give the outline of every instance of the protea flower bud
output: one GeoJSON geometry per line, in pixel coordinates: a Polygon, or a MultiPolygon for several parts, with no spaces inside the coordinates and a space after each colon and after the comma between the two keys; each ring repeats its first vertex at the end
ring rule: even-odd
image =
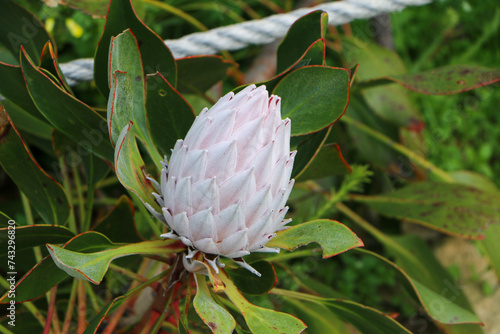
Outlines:
{"type": "MultiPolygon", "coordinates": [[[[279,96],[269,96],[265,86],[256,87],[252,85],[237,94],[230,93],[221,98],[211,109],[205,108],[195,120],[184,140],[177,140],[170,159],[161,172],[161,195],[154,194],[164,212],[154,214],[173,230],[162,237],[179,239],[190,248],[189,259],[198,251],[202,252],[215,270],[222,265],[218,258],[219,255],[234,259],[237,263],[258,274],[240,258],[253,252],[276,252],[280,250],[265,247],[267,242],[291,220],[283,220],[289,208],[285,205],[295,181],[290,179],[296,151],[290,153],[290,119],[281,120],[279,96]]],[[[185,265],[192,265],[191,261],[185,259],[185,265]]]]}

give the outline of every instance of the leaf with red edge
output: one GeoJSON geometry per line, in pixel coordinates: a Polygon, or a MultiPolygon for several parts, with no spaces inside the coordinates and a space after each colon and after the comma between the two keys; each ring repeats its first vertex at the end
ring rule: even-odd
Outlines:
{"type": "MultiPolygon", "coordinates": [[[[76,235],[66,227],[59,225],[38,224],[36,225],[16,226],[15,231],[15,240],[16,252],[25,249],[30,249],[34,247],[44,245],[47,243],[62,243],[66,242],[76,235]]],[[[0,242],[7,244],[9,228],[0,228],[0,242]]],[[[0,255],[2,253],[7,254],[7,248],[0,251],[0,255]]]]}
{"type": "Polygon", "coordinates": [[[364,246],[363,242],[346,226],[336,221],[324,219],[320,219],[293,226],[281,231],[277,231],[277,236],[270,240],[265,247],[278,247],[292,251],[301,246],[307,245],[312,242],[318,243],[321,247],[323,251],[323,258],[328,258],[351,249],[364,246]]]}
{"type": "Polygon", "coordinates": [[[127,256],[139,254],[168,254],[178,252],[185,250],[184,245],[181,245],[174,240],[169,239],[165,240],[157,240],[145,241],[137,243],[122,245],[113,244],[113,248],[101,251],[89,253],[85,253],[73,251],[51,244],[47,244],[46,246],[57,267],[71,276],[89,281],[95,284],[100,284],[109,267],[109,264],[115,259],[127,256]]]}
{"type": "Polygon", "coordinates": [[[300,181],[303,181],[311,179],[316,179],[334,175],[343,175],[352,173],[352,169],[345,160],[341,152],[338,144],[327,144],[321,148],[314,158],[296,178],[300,181]]]}
{"type": "MultiPolygon", "coordinates": [[[[350,67],[359,63],[359,67],[356,74],[357,79],[364,81],[390,75],[401,75],[406,73],[406,69],[400,57],[393,51],[381,47],[381,46],[354,38],[344,38],[342,42],[343,53],[350,67]]],[[[361,93],[369,106],[380,117],[398,126],[414,126],[423,122],[422,117],[417,109],[412,102],[409,97],[408,91],[395,84],[380,87],[362,87],[361,93]]]]}
{"type": "MultiPolygon", "coordinates": [[[[66,273],[58,269],[51,257],[47,256],[38,263],[16,283],[16,303],[21,303],[41,297],[55,285],[59,283],[69,276],[66,273]]],[[[97,252],[115,247],[107,237],[97,232],[86,232],[76,236],[71,239],[63,246],[65,249],[82,252],[97,252]]],[[[0,299],[0,303],[4,303],[8,294],[4,294],[0,299]]]]}
{"type": "Polygon", "coordinates": [[[145,164],[141,157],[133,131],[133,123],[131,122],[123,128],[119,138],[118,138],[115,150],[115,167],[117,176],[124,187],[130,190],[138,196],[143,202],[148,204],[158,212],[162,212],[158,204],[153,197],[152,193],[157,191],[152,184],[146,177],[145,164]]]}
{"type": "Polygon", "coordinates": [[[145,73],[152,73],[159,72],[169,81],[171,85],[176,86],[177,74],[176,63],[170,51],[161,38],[142,22],[137,16],[131,3],[131,0],[110,0],[106,22],[95,56],[94,71],[94,77],[97,86],[104,96],[109,96],[108,67],[108,55],[111,37],[116,36],[127,29],[131,30],[137,39],[140,50],[143,68],[145,73]]]}
{"type": "Polygon", "coordinates": [[[350,74],[348,70],[339,68],[316,66],[305,66],[294,71],[281,80],[272,93],[281,97],[281,112],[283,118],[288,117],[291,121],[291,135],[299,135],[312,133],[325,128],[339,119],[346,110],[349,98],[349,80],[350,74]]]}
{"type": "Polygon", "coordinates": [[[21,58],[21,64],[30,95],[40,112],[59,130],[78,143],[78,147],[81,155],[85,155],[89,151],[93,152],[105,159],[112,161],[113,152],[112,147],[107,139],[106,122],[104,118],[91,108],[68,93],[55,84],[46,74],[36,67],[24,51],[21,58]]]}
{"type": "Polygon", "coordinates": [[[325,55],[324,42],[324,37],[328,22],[328,16],[326,12],[318,10],[303,16],[296,21],[289,29],[285,37],[279,46],[277,53],[277,73],[283,72],[290,68],[296,66],[297,60],[308,61],[308,65],[323,65],[325,55]],[[311,57],[304,58],[303,54],[309,49],[312,44],[316,44],[317,40],[322,40],[323,49],[318,49],[317,57],[312,56],[318,60],[311,64],[311,57]]]}
{"type": "Polygon", "coordinates": [[[226,60],[219,56],[203,55],[205,56],[194,56],[177,59],[178,77],[178,81],[177,88],[180,93],[195,94],[203,93],[225,77],[226,73],[229,68],[237,66],[238,65],[234,62],[226,60]],[[199,74],[203,72],[203,76],[199,74]]]}
{"type": "Polygon", "coordinates": [[[233,270],[227,269],[226,271],[228,275],[240,291],[247,294],[256,295],[262,295],[268,293],[276,285],[277,281],[276,272],[273,265],[266,261],[263,260],[250,263],[251,267],[255,269],[261,276],[250,274],[246,268],[240,268],[233,270]]]}
{"type": "Polygon", "coordinates": [[[489,224],[500,224],[500,195],[461,185],[426,181],[412,184],[393,192],[378,196],[366,196],[356,195],[355,200],[363,202],[378,212],[387,216],[396,217],[409,222],[420,224],[444,233],[468,239],[483,239],[485,230],[489,224]]]}
{"type": "Polygon", "coordinates": [[[40,67],[45,69],[51,73],[58,80],[58,84],[62,87],[68,92],[71,93],[72,91],[67,82],[59,66],[58,61],[57,55],[54,48],[53,44],[49,40],[44,46],[40,60],[40,67]]]}
{"type": "Polygon", "coordinates": [[[20,49],[22,45],[28,54],[35,59],[40,59],[44,45],[48,41],[53,39],[45,29],[43,24],[35,15],[24,8],[15,1],[9,0],[0,0],[0,6],[2,13],[0,17],[0,44],[2,44],[13,54],[15,59],[19,60],[20,49]]]}
{"type": "Polygon", "coordinates": [[[19,133],[10,120],[3,106],[0,106],[0,163],[7,174],[12,178],[19,188],[28,198],[35,209],[40,215],[45,222],[49,224],[62,225],[67,221],[70,213],[70,204],[62,186],[43,170],[33,157],[19,133]]]}
{"type": "Polygon", "coordinates": [[[420,73],[388,76],[385,76],[360,83],[363,85],[371,86],[395,82],[409,89],[423,94],[432,95],[447,95],[460,93],[495,83],[500,81],[500,69],[471,65],[449,65],[420,73]]]}
{"type": "Polygon", "coordinates": [[[298,150],[296,155],[292,172],[292,178],[294,178],[298,175],[304,171],[318,153],[323,145],[325,141],[330,133],[332,126],[330,126],[325,129],[311,134],[299,136],[292,136],[290,142],[291,150],[298,150]]]}

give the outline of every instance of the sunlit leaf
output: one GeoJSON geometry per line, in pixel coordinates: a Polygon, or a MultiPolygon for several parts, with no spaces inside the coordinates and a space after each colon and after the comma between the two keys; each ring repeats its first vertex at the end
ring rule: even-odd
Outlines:
{"type": "Polygon", "coordinates": [[[336,221],[331,220],[321,219],[293,226],[287,229],[277,232],[277,236],[270,241],[266,246],[269,247],[278,247],[292,251],[298,247],[306,245],[312,242],[318,243],[323,248],[323,258],[328,258],[356,247],[363,247],[363,242],[346,226],[336,221]]]}
{"type": "Polygon", "coordinates": [[[291,333],[301,333],[306,327],[302,321],[289,314],[259,307],[248,302],[242,294],[238,290],[232,281],[227,275],[224,270],[220,270],[219,276],[222,280],[226,288],[224,291],[244,317],[249,329],[254,333],[291,333]]]}
{"type": "Polygon", "coordinates": [[[93,253],[84,253],[68,250],[55,245],[47,244],[47,248],[52,258],[58,267],[69,275],[78,278],[87,280],[95,284],[99,284],[102,280],[108,269],[110,262],[115,259],[126,256],[138,254],[164,254],[177,252],[186,249],[183,247],[177,247],[174,240],[154,240],[131,244],[93,253]]]}
{"type": "Polygon", "coordinates": [[[117,176],[123,186],[135,193],[144,203],[147,203],[160,212],[159,206],[154,199],[152,195],[156,190],[150,181],[146,177],[145,165],[141,157],[133,132],[132,123],[131,123],[124,127],[117,141],[115,152],[115,167],[117,176]]]}
{"type": "Polygon", "coordinates": [[[193,301],[193,305],[197,313],[203,321],[212,331],[212,333],[232,333],[236,325],[235,321],[231,314],[213,300],[207,285],[204,275],[199,274],[195,274],[197,288],[197,292],[193,301]]]}

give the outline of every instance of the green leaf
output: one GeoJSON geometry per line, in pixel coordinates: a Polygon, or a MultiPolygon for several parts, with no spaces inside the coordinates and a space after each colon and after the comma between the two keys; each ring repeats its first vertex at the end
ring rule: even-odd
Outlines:
{"type": "Polygon", "coordinates": [[[323,146],[306,168],[306,169],[297,176],[297,180],[303,181],[311,179],[317,179],[334,175],[344,175],[352,173],[352,169],[343,157],[338,144],[328,144],[323,146]]]}
{"type": "Polygon", "coordinates": [[[293,226],[287,229],[277,232],[277,236],[269,241],[266,247],[278,247],[292,251],[298,247],[306,245],[312,242],[318,243],[321,247],[323,251],[323,258],[331,257],[356,247],[363,247],[363,242],[346,226],[336,221],[331,220],[321,219],[293,226]]]}
{"type": "Polygon", "coordinates": [[[40,60],[40,67],[46,70],[51,73],[53,77],[57,79],[57,84],[73,95],[72,91],[64,76],[60,67],[59,68],[58,59],[54,47],[51,41],[47,41],[44,46],[40,60]]]}
{"type": "Polygon", "coordinates": [[[147,115],[148,125],[151,135],[161,154],[170,156],[171,150],[178,139],[184,138],[194,121],[195,117],[194,113],[191,107],[185,100],[169,83],[161,74],[157,73],[156,74],[147,76],[147,115]]]}
{"type": "Polygon", "coordinates": [[[120,197],[115,205],[107,215],[101,218],[93,229],[94,231],[102,233],[115,242],[126,242],[128,243],[141,241],[136,228],[134,217],[134,210],[133,205],[130,199],[124,195],[120,197]]]}
{"type": "Polygon", "coordinates": [[[117,141],[122,129],[133,119],[134,106],[133,105],[134,96],[133,91],[132,82],[129,76],[126,72],[116,71],[113,74],[114,78],[108,101],[107,114],[107,120],[109,131],[109,136],[113,145],[116,145],[117,141]]]}
{"type": "MultiPolygon", "coordinates": [[[[37,224],[38,225],[16,226],[15,231],[15,244],[16,252],[25,249],[30,249],[34,247],[44,245],[47,243],[65,243],[76,235],[66,227],[57,225],[53,225],[37,224]]],[[[0,228],[0,241],[6,245],[8,238],[8,228],[0,228]]],[[[7,252],[7,248],[0,251],[2,253],[7,252]]]]}
{"type": "Polygon", "coordinates": [[[350,323],[356,327],[362,334],[411,333],[399,323],[387,315],[373,308],[365,306],[355,302],[339,299],[317,297],[313,295],[285,290],[279,289],[273,289],[271,293],[280,295],[302,301],[308,301],[323,305],[342,320],[350,323]]]}
{"type": "Polygon", "coordinates": [[[320,150],[329,134],[331,129],[331,126],[318,132],[307,135],[297,136],[291,137],[291,142],[290,142],[292,150],[297,150],[292,171],[292,178],[294,178],[301,174],[311,163],[320,150]]]}
{"type": "Polygon", "coordinates": [[[146,89],[138,42],[132,32],[128,29],[112,38],[109,55],[110,59],[109,70],[109,84],[112,89],[108,103],[108,122],[110,127],[111,137],[115,145],[118,136],[125,125],[130,121],[134,122],[137,136],[143,140],[151,151],[154,152],[155,148],[151,141],[149,132],[146,121],[145,99],[146,89]]]}
{"type": "MultiPolygon", "coordinates": [[[[431,318],[443,324],[453,324],[474,323],[481,324],[480,319],[473,313],[465,309],[454,303],[453,291],[446,290],[442,290],[441,293],[437,293],[405,272],[405,271],[389,260],[375,253],[362,249],[357,249],[356,251],[373,257],[381,261],[387,267],[395,271],[399,275],[399,280],[404,284],[408,291],[414,295],[419,301],[431,318]],[[451,300],[447,296],[452,296],[451,300]]],[[[452,286],[452,282],[448,282],[448,285],[452,286]]]]}
{"type": "Polygon", "coordinates": [[[310,65],[323,65],[324,57],[324,35],[325,35],[328,22],[328,14],[322,11],[314,11],[298,19],[290,28],[280,45],[277,51],[277,73],[281,73],[294,66],[299,59],[310,62],[311,58],[306,59],[302,57],[312,44],[318,40],[322,40],[323,48],[322,52],[318,52],[318,59],[321,59],[321,63],[307,64],[310,65]]]}
{"type": "Polygon", "coordinates": [[[194,56],[182,58],[177,60],[178,82],[177,88],[180,93],[185,94],[202,94],[226,76],[226,72],[230,68],[238,65],[232,61],[228,61],[219,56],[211,56],[205,55],[203,56],[194,56]],[[203,76],[199,74],[203,72],[203,76]]]}
{"type": "Polygon", "coordinates": [[[347,70],[338,68],[314,66],[305,66],[294,71],[281,80],[272,93],[282,97],[282,102],[281,109],[283,118],[287,117],[291,119],[292,128],[291,135],[300,135],[315,132],[326,127],[339,119],[346,109],[349,97],[349,73],[347,70]]]}
{"type": "Polygon", "coordinates": [[[308,325],[307,332],[309,334],[341,334],[350,333],[349,329],[344,322],[343,322],[332,312],[324,305],[302,300],[298,301],[289,297],[287,301],[294,307],[294,311],[298,313],[299,317],[308,325]]]}
{"type": "Polygon", "coordinates": [[[483,67],[484,66],[464,65],[449,65],[420,73],[388,76],[386,76],[361,83],[367,85],[385,84],[392,81],[418,93],[432,95],[444,95],[455,94],[467,91],[494,83],[500,81],[500,69],[483,67]]]}
{"type": "Polygon", "coordinates": [[[53,83],[49,77],[37,68],[27,56],[24,52],[21,58],[21,64],[30,95],[40,112],[59,130],[64,133],[69,137],[78,142],[79,152],[82,155],[88,154],[87,151],[93,152],[105,159],[112,162],[112,147],[107,139],[106,123],[105,119],[98,114],[94,110],[72,96],[53,83]]]}
{"type": "Polygon", "coordinates": [[[62,186],[57,182],[42,169],[36,161],[25,144],[19,133],[10,120],[2,106],[0,106],[0,163],[5,172],[9,175],[19,188],[28,198],[31,204],[47,224],[62,225],[67,221],[70,213],[70,205],[62,186]]]}
{"type": "Polygon", "coordinates": [[[247,324],[252,333],[277,333],[275,334],[282,333],[301,333],[306,327],[304,323],[300,320],[291,315],[284,313],[271,310],[256,306],[248,302],[238,290],[232,281],[227,275],[225,271],[221,269],[219,273],[219,277],[225,285],[225,289],[224,291],[229,298],[238,309],[244,317],[247,324]]]}
{"type": "MultiPolygon", "coordinates": [[[[38,298],[42,296],[54,286],[69,276],[66,273],[58,269],[51,257],[47,256],[38,263],[17,282],[16,287],[16,302],[20,303],[38,298]]],[[[100,233],[92,232],[87,232],[78,235],[71,239],[63,246],[65,249],[82,252],[94,252],[108,249],[116,247],[109,239],[100,233]]],[[[6,294],[0,298],[0,303],[5,303],[6,294]]]]}
{"type": "Polygon", "coordinates": [[[197,291],[193,301],[193,305],[197,313],[203,321],[212,331],[212,333],[219,333],[223,334],[228,333],[232,333],[236,325],[236,323],[234,319],[228,311],[214,301],[211,295],[206,282],[205,276],[200,274],[195,274],[194,276],[196,281],[197,291]]]}
{"type": "Polygon", "coordinates": [[[132,130],[132,121],[125,127],[124,127],[117,141],[117,145],[115,149],[115,169],[118,178],[124,187],[130,190],[138,196],[143,202],[148,204],[157,211],[161,211],[159,206],[154,199],[152,195],[156,190],[150,181],[146,177],[145,165],[142,159],[134,136],[132,130]]]}
{"type": "MultiPolygon", "coordinates": [[[[9,112],[9,116],[13,122],[20,131],[24,133],[28,133],[43,139],[50,140],[52,135],[53,127],[46,122],[42,121],[38,118],[27,112],[14,103],[8,100],[5,100],[1,102],[9,112]]],[[[33,105],[34,109],[36,107],[33,105]]],[[[42,117],[41,115],[38,116],[42,117]]],[[[32,99],[28,97],[31,100],[32,99]]]]}
{"type": "Polygon", "coordinates": [[[46,246],[52,258],[58,267],[69,275],[78,278],[87,280],[95,284],[99,284],[102,280],[108,269],[110,262],[115,259],[126,256],[140,254],[167,254],[182,251],[186,247],[177,247],[174,240],[155,240],[153,241],[146,241],[114,248],[94,253],[84,253],[68,250],[54,245],[48,244],[46,246]]]}
{"type": "Polygon", "coordinates": [[[268,293],[277,283],[277,278],[275,270],[271,263],[264,260],[251,263],[251,266],[261,274],[261,277],[250,273],[246,268],[240,268],[233,270],[227,270],[226,272],[240,291],[247,294],[256,295],[260,295],[268,293]]]}
{"type": "MultiPolygon", "coordinates": [[[[403,235],[405,236],[394,237],[381,240],[387,248],[387,251],[396,258],[395,263],[413,279],[426,286],[427,288],[451,301],[455,304],[468,311],[474,314],[474,311],[467,299],[465,293],[461,290],[460,286],[447,270],[438,261],[432,251],[423,240],[414,235],[403,235]]],[[[467,324],[451,325],[443,324],[439,327],[443,327],[446,332],[457,334],[482,333],[481,326],[474,324],[467,324]]],[[[436,312],[442,311],[442,304],[433,306],[436,307],[436,312]]]]}
{"type": "MultiPolygon", "coordinates": [[[[500,238],[500,225],[490,225],[486,231],[484,232],[485,238],[480,242],[488,256],[498,278],[500,279],[500,244],[498,241],[500,238]]],[[[458,171],[449,173],[457,182],[480,190],[486,192],[491,192],[494,196],[498,196],[500,192],[496,185],[490,180],[483,175],[468,171],[458,171]]]]}
{"type": "MultiPolygon", "coordinates": [[[[45,117],[41,114],[32,100],[28,91],[22,71],[21,67],[10,65],[0,62],[0,78],[10,78],[7,80],[0,80],[0,93],[6,98],[21,109],[41,123],[44,123],[49,126],[45,117]]],[[[14,121],[15,116],[11,116],[14,121]]]]}
{"type": "Polygon", "coordinates": [[[41,21],[32,13],[22,7],[14,1],[8,0],[0,0],[0,8],[2,8],[2,14],[0,17],[0,42],[13,54],[16,59],[19,59],[21,45],[27,52],[33,59],[40,59],[44,45],[48,40],[52,40],[51,36],[47,33],[41,21]]]}
{"type": "Polygon", "coordinates": [[[105,97],[109,95],[108,68],[108,54],[110,46],[111,37],[119,34],[128,29],[132,31],[137,40],[139,45],[143,68],[146,73],[151,73],[160,72],[175,88],[177,73],[175,61],[170,51],[166,46],[161,38],[157,35],[138,18],[135,13],[130,0],[111,0],[109,6],[105,27],[95,55],[94,74],[96,85],[105,97]]]}
{"type": "MultiPolygon", "coordinates": [[[[360,64],[359,68],[356,74],[359,79],[364,81],[388,75],[398,75],[407,73],[405,67],[402,61],[396,53],[390,50],[380,47],[374,43],[370,43],[353,38],[342,40],[342,46],[344,55],[350,67],[358,63],[360,64]]],[[[381,87],[375,87],[362,89],[362,94],[370,108],[380,117],[398,126],[421,128],[423,123],[421,115],[411,101],[409,97],[408,91],[404,89],[396,84],[392,84],[381,87]]]]}
{"type": "Polygon", "coordinates": [[[500,224],[500,209],[498,205],[500,201],[500,195],[486,192],[463,185],[456,184],[440,183],[427,181],[412,184],[382,196],[356,196],[356,200],[364,202],[373,209],[385,215],[399,218],[402,220],[423,225],[441,232],[469,239],[480,239],[484,238],[483,232],[489,224],[500,224]]]}

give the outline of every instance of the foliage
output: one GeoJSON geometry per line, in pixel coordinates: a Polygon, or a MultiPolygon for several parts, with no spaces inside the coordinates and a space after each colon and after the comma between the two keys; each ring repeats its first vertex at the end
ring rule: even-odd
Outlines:
{"type": "MultiPolygon", "coordinates": [[[[411,333],[411,320],[428,321],[447,333],[481,333],[480,322],[463,292],[420,237],[400,231],[396,221],[415,223],[454,237],[479,240],[497,273],[500,269],[496,240],[500,231],[499,190],[486,177],[472,172],[448,173],[427,158],[425,121],[433,116],[420,114],[412,94],[471,94],[500,80],[500,70],[481,65],[443,64],[436,68],[424,66],[427,55],[408,72],[409,55],[401,56],[355,34],[340,34],[326,26],[327,14],[317,11],[300,18],[290,29],[277,51],[277,75],[260,83],[282,98],[282,116],[292,119],[292,147],[298,151],[293,171],[297,182],[289,201],[293,223],[267,244],[283,250],[275,255],[251,254],[245,259],[263,275],[259,278],[224,260],[226,267],[216,272],[203,258],[197,258],[208,275],[188,273],[181,262],[187,247],[181,242],[158,238],[168,229],[149,213],[144,204],[160,210],[154,195],[163,155],[168,157],[176,140],[185,136],[201,104],[210,105],[222,90],[240,91],[246,85],[235,61],[240,58],[243,71],[248,64],[242,53],[174,59],[165,45],[144,21],[167,38],[206,28],[199,20],[205,11],[210,11],[209,27],[269,15],[278,9],[290,9],[291,1],[252,3],[224,1],[225,7],[208,2],[111,1],[105,24],[82,14],[105,15],[108,1],[89,2],[67,1],[71,8],[31,7],[59,38],[61,22],[49,22],[47,12],[66,12],[72,17],[66,24],[76,39],[79,34],[86,42],[74,44],[68,52],[76,58],[95,54],[95,84],[68,85],[58,65],[65,46],[58,45],[24,1],[0,0],[9,22],[1,26],[0,91],[4,98],[0,107],[0,162],[3,176],[7,175],[0,227],[2,245],[15,245],[15,254],[6,247],[0,250],[2,292],[0,303],[16,302],[16,332],[42,332],[136,332],[299,333],[307,327],[310,333],[346,333],[348,324],[363,333],[411,333]],[[103,33],[98,46],[95,31],[103,33]],[[7,278],[15,276],[14,289],[7,278]],[[388,299],[377,294],[387,290],[388,299]]],[[[11,317],[1,316],[0,329],[8,334],[11,317]]],[[[494,148],[485,148],[485,161],[494,148]]],[[[490,177],[494,171],[484,167],[490,177]]]]}

